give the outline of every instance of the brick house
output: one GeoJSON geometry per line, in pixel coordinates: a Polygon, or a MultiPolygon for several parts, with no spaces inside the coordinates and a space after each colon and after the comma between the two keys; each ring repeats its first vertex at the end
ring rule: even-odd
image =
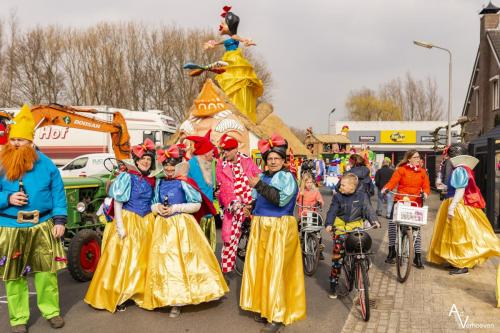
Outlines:
{"type": "Polygon", "coordinates": [[[480,36],[479,45],[462,113],[469,121],[464,126],[464,141],[469,144],[470,153],[481,160],[475,170],[478,185],[486,199],[487,204],[486,213],[496,230],[500,230],[500,13],[500,8],[490,3],[480,13],[480,36]]]}

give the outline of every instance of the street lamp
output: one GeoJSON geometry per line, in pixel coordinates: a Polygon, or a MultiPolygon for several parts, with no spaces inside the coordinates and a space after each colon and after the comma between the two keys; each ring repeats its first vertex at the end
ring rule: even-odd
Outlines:
{"type": "Polygon", "coordinates": [[[336,108],[333,108],[330,112],[328,118],[328,134],[330,134],[331,130],[330,120],[330,116],[335,112],[336,108]]]}
{"type": "Polygon", "coordinates": [[[447,129],[447,144],[450,145],[451,143],[451,114],[452,92],[452,54],[450,50],[433,44],[431,43],[420,41],[413,41],[414,44],[418,46],[430,49],[433,48],[439,49],[445,51],[449,54],[449,93],[448,100],[447,129]]]}

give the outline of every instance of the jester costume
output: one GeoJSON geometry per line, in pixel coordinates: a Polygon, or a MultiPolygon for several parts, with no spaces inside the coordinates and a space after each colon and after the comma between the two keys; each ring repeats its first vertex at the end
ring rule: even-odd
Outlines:
{"type": "Polygon", "coordinates": [[[158,215],[155,220],[153,234],[150,247],[150,255],[148,264],[145,294],[143,308],[150,309],[168,306],[176,307],[191,304],[197,304],[218,299],[229,291],[219,267],[217,260],[207,240],[198,223],[192,214],[199,210],[203,202],[200,191],[191,185],[184,177],[180,176],[176,178],[162,178],[157,180],[153,204],[153,209],[157,214],[157,205],[167,204],[172,213],[167,216],[158,215]]]}
{"type": "Polygon", "coordinates": [[[454,168],[448,183],[448,191],[445,199],[441,205],[437,215],[432,238],[428,252],[427,261],[439,264],[447,262],[457,269],[471,268],[482,263],[492,256],[500,256],[500,241],[495,234],[489,221],[483,211],[485,203],[480,191],[476,184],[474,174],[472,170],[479,161],[473,157],[466,155],[453,156],[454,145],[447,150],[454,168]]]}
{"type": "MultiPolygon", "coordinates": [[[[8,179],[3,158],[0,180],[0,279],[4,281],[7,297],[10,324],[13,328],[19,325],[25,326],[28,322],[30,314],[27,275],[34,272],[34,282],[37,295],[37,304],[44,318],[50,320],[60,316],[59,297],[59,292],[57,280],[57,271],[66,267],[66,259],[61,240],[54,238],[52,231],[55,224],[65,225],[67,217],[67,206],[64,187],[59,171],[52,161],[42,153],[29,146],[37,156],[32,168],[13,181],[8,179]],[[16,205],[9,200],[17,192],[24,192],[28,198],[27,203],[16,205]]],[[[35,124],[29,107],[25,105],[15,119],[15,124],[11,127],[10,138],[19,138],[32,141],[34,133],[35,124]]]]}

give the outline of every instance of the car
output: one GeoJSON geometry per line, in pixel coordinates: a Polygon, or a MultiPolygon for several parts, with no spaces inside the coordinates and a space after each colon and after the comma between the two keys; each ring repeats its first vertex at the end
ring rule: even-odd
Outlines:
{"type": "Polygon", "coordinates": [[[79,156],[75,158],[65,165],[59,168],[62,177],[83,177],[96,175],[103,174],[109,174],[109,171],[105,167],[103,162],[107,159],[114,159],[114,154],[110,153],[97,153],[93,154],[88,154],[79,156]]]}

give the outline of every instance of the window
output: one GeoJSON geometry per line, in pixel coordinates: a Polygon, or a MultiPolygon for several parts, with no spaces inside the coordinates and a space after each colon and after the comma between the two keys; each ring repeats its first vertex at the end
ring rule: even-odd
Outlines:
{"type": "Polygon", "coordinates": [[[490,78],[491,85],[492,109],[492,110],[496,110],[500,108],[500,101],[499,82],[499,77],[497,74],[497,76],[490,78]]]}
{"type": "Polygon", "coordinates": [[[75,170],[84,168],[86,166],[88,159],[88,157],[83,157],[85,158],[80,158],[75,160],[71,162],[65,167],[64,166],[63,170],[75,170]]]}

